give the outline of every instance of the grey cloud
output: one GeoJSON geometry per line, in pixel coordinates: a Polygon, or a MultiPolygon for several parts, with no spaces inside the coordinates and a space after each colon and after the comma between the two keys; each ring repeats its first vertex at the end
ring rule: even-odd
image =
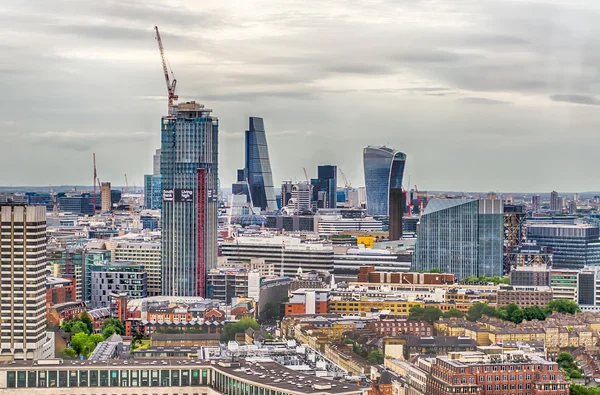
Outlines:
{"type": "Polygon", "coordinates": [[[255,100],[261,98],[270,98],[293,99],[308,99],[312,97],[312,93],[308,92],[294,91],[267,91],[263,92],[245,92],[231,93],[187,94],[186,97],[201,97],[206,100],[223,101],[242,101],[255,100]]]}
{"type": "Polygon", "coordinates": [[[600,105],[600,100],[590,96],[571,94],[557,94],[555,95],[551,95],[550,98],[551,100],[559,102],[564,102],[576,104],[580,104],[597,106],[600,105]]]}
{"type": "Polygon", "coordinates": [[[490,104],[494,105],[503,104],[509,104],[509,102],[505,101],[479,97],[469,97],[465,98],[461,98],[456,100],[466,103],[479,104],[490,104]]]}
{"type": "Polygon", "coordinates": [[[366,74],[364,75],[373,74],[377,75],[382,74],[389,74],[393,71],[390,67],[379,64],[344,64],[338,65],[331,66],[325,69],[325,71],[336,73],[351,74],[366,74]]]}

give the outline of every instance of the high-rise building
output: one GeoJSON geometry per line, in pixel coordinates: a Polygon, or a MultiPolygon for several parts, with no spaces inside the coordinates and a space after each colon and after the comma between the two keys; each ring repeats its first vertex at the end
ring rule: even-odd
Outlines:
{"type": "Polygon", "coordinates": [[[107,212],[111,211],[112,206],[111,201],[111,183],[109,182],[102,182],[101,185],[101,211],[103,212],[107,212]]]}
{"type": "Polygon", "coordinates": [[[189,102],[176,105],[173,114],[162,118],[161,157],[162,204],[161,217],[162,253],[162,295],[178,296],[205,296],[206,271],[216,266],[217,256],[218,144],[218,119],[210,114],[213,111],[195,102],[189,102]]]}
{"type": "Polygon", "coordinates": [[[292,185],[291,192],[291,198],[288,202],[287,206],[292,212],[290,213],[298,214],[310,211],[311,205],[312,185],[305,182],[301,182],[292,185]]]}
{"type": "Polygon", "coordinates": [[[540,196],[538,195],[533,195],[532,198],[532,212],[536,212],[540,210],[540,196]]]}
{"type": "Polygon", "coordinates": [[[258,117],[249,117],[249,128],[245,134],[245,169],[253,206],[258,207],[263,211],[276,211],[277,207],[270,161],[263,119],[258,117]]]}
{"type": "Polygon", "coordinates": [[[367,197],[367,210],[369,215],[389,215],[390,190],[395,189],[401,189],[406,158],[405,154],[388,147],[382,146],[369,146],[364,149],[363,153],[366,193],[367,197]]]}
{"type": "Polygon", "coordinates": [[[288,205],[290,200],[292,197],[292,193],[293,185],[292,181],[283,181],[281,188],[281,206],[283,207],[288,205]]]}
{"type": "Polygon", "coordinates": [[[554,211],[558,211],[562,209],[560,199],[558,192],[554,191],[552,191],[550,195],[550,210],[554,211]]]}
{"type": "Polygon", "coordinates": [[[148,209],[156,210],[161,208],[162,204],[162,190],[160,170],[161,149],[157,149],[153,157],[153,173],[144,176],[144,206],[148,209]]]}
{"type": "Polygon", "coordinates": [[[147,273],[148,289],[148,297],[157,296],[161,295],[161,247],[159,242],[120,242],[114,246],[114,262],[131,262],[143,265],[147,273]]]}
{"type": "Polygon", "coordinates": [[[569,214],[576,214],[577,212],[577,202],[575,201],[570,201],[569,204],[569,214]]]}
{"type": "Polygon", "coordinates": [[[333,165],[320,165],[318,169],[317,179],[312,179],[311,183],[313,186],[312,199],[317,208],[337,208],[337,166],[333,165]]]}
{"type": "Polygon", "coordinates": [[[502,200],[482,199],[432,199],[428,204],[422,216],[417,235],[416,249],[413,265],[413,270],[429,270],[437,268],[446,273],[453,273],[459,279],[471,276],[503,276],[503,251],[504,213],[502,200]]]}
{"type": "Polygon", "coordinates": [[[0,325],[0,356],[18,359],[42,359],[46,327],[46,210],[44,206],[2,205],[0,209],[0,272],[1,279],[0,314],[2,318],[0,325]]]}

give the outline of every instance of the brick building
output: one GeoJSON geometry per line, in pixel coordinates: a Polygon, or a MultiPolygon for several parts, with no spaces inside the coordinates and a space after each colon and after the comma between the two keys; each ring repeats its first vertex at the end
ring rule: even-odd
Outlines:
{"type": "Polygon", "coordinates": [[[301,290],[294,291],[289,300],[285,305],[285,316],[288,316],[302,314],[321,314],[328,313],[329,307],[329,290],[317,290],[299,289],[301,290]]]}
{"type": "Polygon", "coordinates": [[[376,272],[374,266],[364,266],[359,268],[359,273],[357,277],[357,282],[362,283],[378,283],[401,284],[424,284],[428,285],[439,284],[455,284],[455,275],[448,273],[439,273],[395,272],[376,272]]]}
{"type": "Polygon", "coordinates": [[[569,395],[569,384],[556,362],[550,362],[538,356],[526,356],[488,355],[478,352],[458,353],[445,356],[438,356],[432,364],[426,387],[426,395],[447,395],[459,393],[465,393],[483,395],[520,394],[527,395],[569,395]]]}
{"type": "Polygon", "coordinates": [[[46,308],[58,304],[62,304],[76,301],[75,286],[76,288],[75,278],[48,277],[46,280],[46,308]]]}
{"type": "Polygon", "coordinates": [[[425,321],[411,321],[404,319],[385,319],[383,320],[370,322],[366,325],[366,329],[373,331],[382,336],[397,336],[401,335],[424,336],[433,336],[433,326],[425,321]]]}
{"type": "Polygon", "coordinates": [[[513,303],[521,307],[528,307],[536,305],[543,307],[553,299],[551,287],[525,287],[510,286],[506,287],[503,287],[498,290],[497,302],[498,308],[513,303]]]}

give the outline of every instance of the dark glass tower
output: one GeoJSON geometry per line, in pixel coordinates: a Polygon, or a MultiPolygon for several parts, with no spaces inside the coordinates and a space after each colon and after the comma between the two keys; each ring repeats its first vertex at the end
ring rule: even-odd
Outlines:
{"type": "Polygon", "coordinates": [[[161,220],[162,242],[162,294],[178,296],[205,296],[206,271],[216,266],[217,256],[217,207],[218,185],[218,119],[212,116],[210,110],[195,102],[177,104],[173,115],[163,117],[161,128],[161,159],[162,203],[161,220]]]}
{"type": "Polygon", "coordinates": [[[317,203],[317,208],[337,208],[337,166],[333,165],[322,165],[318,167],[318,178],[310,180],[313,187],[313,194],[312,201],[317,203]]]}
{"type": "Polygon", "coordinates": [[[254,207],[259,207],[263,211],[273,211],[277,210],[277,205],[275,196],[273,180],[263,119],[258,117],[249,117],[249,129],[245,134],[245,167],[248,180],[249,189],[254,207]]]}
{"type": "Polygon", "coordinates": [[[390,189],[401,189],[406,158],[406,154],[384,146],[369,146],[364,149],[363,153],[366,193],[367,195],[367,211],[369,215],[380,215],[384,216],[389,215],[390,189]]]}

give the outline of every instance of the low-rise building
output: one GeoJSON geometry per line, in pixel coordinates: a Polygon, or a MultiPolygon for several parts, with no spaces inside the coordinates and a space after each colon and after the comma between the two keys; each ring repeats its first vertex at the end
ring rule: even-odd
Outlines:
{"type": "Polygon", "coordinates": [[[433,336],[433,326],[427,322],[420,320],[394,319],[381,319],[383,320],[371,321],[366,325],[366,329],[376,332],[381,336],[393,337],[402,335],[421,336],[433,336]]]}
{"type": "Polygon", "coordinates": [[[500,288],[498,291],[498,301],[497,303],[499,307],[505,306],[509,304],[516,304],[521,307],[540,306],[544,306],[553,300],[552,293],[552,289],[549,287],[528,287],[506,286],[500,288]]]}

